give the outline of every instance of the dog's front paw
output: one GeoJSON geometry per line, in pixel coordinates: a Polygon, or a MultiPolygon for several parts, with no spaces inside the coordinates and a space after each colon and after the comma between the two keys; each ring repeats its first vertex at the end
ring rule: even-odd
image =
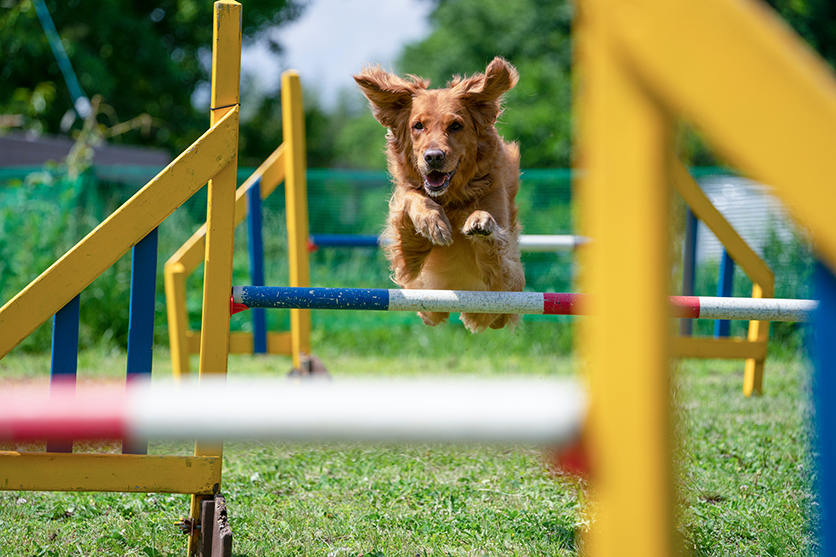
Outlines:
{"type": "Polygon", "coordinates": [[[492,235],[497,231],[499,227],[492,215],[484,210],[477,210],[470,215],[465,222],[462,231],[465,235],[473,237],[487,237],[492,235]]]}
{"type": "Polygon", "coordinates": [[[414,219],[415,228],[418,233],[430,240],[433,244],[438,245],[447,246],[452,244],[452,228],[445,214],[439,210],[425,213],[414,219]]]}

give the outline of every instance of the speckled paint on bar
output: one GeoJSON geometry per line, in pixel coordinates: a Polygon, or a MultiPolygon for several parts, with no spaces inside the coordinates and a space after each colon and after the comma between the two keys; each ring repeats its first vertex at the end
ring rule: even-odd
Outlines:
{"type": "MultiPolygon", "coordinates": [[[[564,315],[584,315],[585,295],[569,293],[502,292],[480,291],[330,288],[253,287],[233,287],[233,304],[242,304],[248,307],[412,311],[564,315]]],[[[819,302],[809,300],[671,296],[671,317],[686,318],[801,322],[809,321],[819,302]]]]}

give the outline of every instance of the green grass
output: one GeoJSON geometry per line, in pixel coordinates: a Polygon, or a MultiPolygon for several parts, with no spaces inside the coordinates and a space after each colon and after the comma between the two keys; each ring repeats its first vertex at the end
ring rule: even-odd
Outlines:
{"type": "MultiPolygon", "coordinates": [[[[227,497],[237,556],[308,555],[359,557],[434,555],[577,555],[589,524],[580,507],[592,495],[573,479],[551,475],[541,453],[531,446],[455,445],[283,444],[251,441],[226,444],[223,491],[227,497]]],[[[815,516],[812,489],[814,479],[808,456],[809,385],[805,364],[788,359],[767,361],[764,396],[746,400],[742,395],[742,362],[688,361],[674,367],[674,400],[678,411],[680,531],[684,548],[695,555],[813,555],[817,548],[810,525],[815,516]]],[[[520,331],[470,335],[458,323],[432,329],[414,325],[394,325],[388,329],[330,332],[319,326],[314,333],[318,352],[336,380],[346,376],[441,374],[483,376],[505,373],[538,376],[575,374],[575,360],[553,342],[554,323],[530,322],[520,331]]],[[[0,492],[0,548],[9,556],[120,555],[183,555],[185,539],[172,524],[189,509],[185,495],[0,492]]],[[[124,354],[101,350],[82,353],[79,373],[84,380],[118,380],[124,375],[124,354]]],[[[48,369],[48,356],[14,353],[0,362],[0,378],[26,381],[41,380],[48,369]]],[[[230,357],[231,375],[284,374],[290,367],[289,357],[230,357]]],[[[153,454],[189,454],[190,445],[151,442],[153,454]]],[[[171,371],[166,350],[157,350],[154,376],[164,377],[171,371]]]]}

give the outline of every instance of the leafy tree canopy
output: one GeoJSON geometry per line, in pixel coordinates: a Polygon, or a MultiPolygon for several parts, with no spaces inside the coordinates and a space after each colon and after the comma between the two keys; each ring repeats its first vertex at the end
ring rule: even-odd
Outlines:
{"type": "MultiPolygon", "coordinates": [[[[426,39],[406,47],[398,63],[398,72],[415,74],[431,79],[433,87],[442,87],[455,75],[468,75],[482,71],[495,56],[502,56],[517,67],[520,73],[520,82],[506,97],[506,113],[499,125],[502,136],[520,142],[523,167],[545,167],[568,166],[570,162],[571,134],[571,88],[570,81],[571,49],[570,34],[573,12],[570,2],[547,0],[445,0],[439,2],[431,15],[433,31],[426,39]]],[[[370,115],[364,114],[360,121],[350,120],[337,139],[337,156],[349,164],[384,164],[382,155],[383,133],[379,125],[372,124],[370,115]]]]}
{"type": "MultiPolygon", "coordinates": [[[[127,2],[123,0],[98,0],[94,2],[45,0],[82,88],[89,97],[102,96],[100,121],[108,126],[144,115],[144,125],[123,135],[122,141],[167,147],[176,153],[184,149],[206,128],[208,116],[194,110],[191,100],[196,88],[207,81],[211,55],[213,3],[205,0],[160,0],[153,2],[127,2]]],[[[24,115],[26,128],[49,133],[59,133],[62,119],[73,103],[31,0],[9,0],[0,9],[0,84],[0,113],[24,115]]],[[[263,31],[297,17],[304,5],[304,0],[248,0],[243,11],[243,36],[245,43],[261,36],[263,31]]]]}

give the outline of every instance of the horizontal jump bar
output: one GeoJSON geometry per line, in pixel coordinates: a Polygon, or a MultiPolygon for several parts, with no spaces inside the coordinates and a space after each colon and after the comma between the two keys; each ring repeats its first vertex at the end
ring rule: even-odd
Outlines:
{"type": "MultiPolygon", "coordinates": [[[[565,315],[585,315],[584,304],[587,295],[566,293],[503,292],[481,291],[370,289],[235,286],[232,293],[232,303],[244,305],[238,309],[257,308],[287,308],[451,312],[565,315]]],[[[807,322],[818,305],[818,301],[793,299],[675,296],[670,296],[673,318],[807,322]]]]}
{"type": "MultiPolygon", "coordinates": [[[[520,250],[527,252],[547,252],[570,251],[590,241],[585,237],[573,235],[520,235],[520,250]]],[[[330,234],[315,234],[310,236],[310,243],[312,248],[321,247],[380,247],[382,240],[376,235],[330,234]]]]}
{"type": "Polygon", "coordinates": [[[308,381],[203,378],[198,382],[175,385],[139,381],[120,388],[76,389],[74,385],[53,385],[51,391],[9,387],[0,392],[0,440],[26,441],[49,439],[235,439],[496,442],[540,443],[558,446],[576,439],[588,409],[584,390],[577,381],[565,379],[500,379],[484,380],[440,379],[308,381]],[[217,401],[219,409],[200,409],[200,401],[217,401]]]}

